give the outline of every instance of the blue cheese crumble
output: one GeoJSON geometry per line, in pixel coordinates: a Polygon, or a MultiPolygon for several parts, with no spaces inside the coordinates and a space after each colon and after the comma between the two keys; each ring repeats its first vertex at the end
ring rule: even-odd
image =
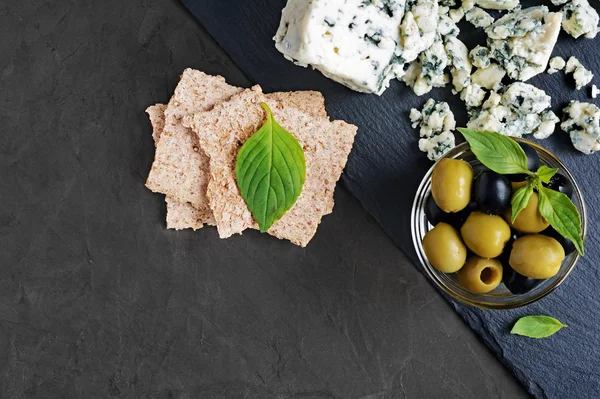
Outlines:
{"type": "Polygon", "coordinates": [[[413,128],[420,127],[420,139],[418,145],[421,151],[427,153],[428,158],[433,161],[440,159],[446,152],[455,146],[455,138],[452,132],[456,126],[455,118],[448,104],[442,101],[438,102],[430,98],[424,105],[421,111],[413,108],[410,113],[410,118],[413,128]]]}
{"type": "Polygon", "coordinates": [[[562,13],[549,13],[547,7],[543,6],[514,11],[499,19],[486,29],[488,36],[488,45],[490,49],[492,58],[496,59],[504,68],[511,79],[525,81],[545,70],[558,37],[560,30],[562,17],[562,13]]]}
{"type": "Polygon", "coordinates": [[[572,101],[567,107],[563,109],[564,118],[560,128],[570,136],[573,146],[578,150],[585,154],[592,154],[600,149],[600,109],[593,104],[589,103],[572,101]]]}
{"type": "Polygon", "coordinates": [[[472,65],[478,68],[486,68],[490,66],[491,62],[491,56],[489,48],[479,45],[470,51],[469,55],[472,65]]]}
{"type": "Polygon", "coordinates": [[[548,74],[552,74],[557,72],[565,68],[566,63],[564,59],[560,56],[556,56],[556,57],[551,58],[549,62],[549,68],[547,71],[548,74]]]}
{"type": "Polygon", "coordinates": [[[588,0],[572,0],[562,8],[563,17],[562,24],[563,29],[569,34],[575,38],[582,36],[589,38],[595,38],[599,30],[598,26],[600,18],[597,11],[589,4],[588,0]]]}
{"type": "Polygon", "coordinates": [[[401,22],[405,5],[404,0],[288,0],[287,6],[283,9],[281,23],[275,36],[276,48],[288,59],[300,66],[311,66],[330,78],[356,91],[380,94],[386,89],[394,75],[394,65],[399,62],[397,57],[400,34],[399,26],[401,22]]]}
{"type": "Polygon", "coordinates": [[[473,7],[472,9],[466,12],[465,17],[466,21],[470,23],[474,26],[480,28],[486,28],[494,22],[494,18],[488,13],[479,7],[473,7]]]}
{"type": "Polygon", "coordinates": [[[467,126],[473,129],[494,131],[512,137],[521,137],[526,134],[533,134],[536,139],[545,139],[552,134],[559,119],[550,109],[551,99],[544,91],[526,83],[516,82],[504,88],[502,93],[491,92],[489,99],[481,107],[468,110],[470,118],[467,126]]]}
{"type": "Polygon", "coordinates": [[[499,10],[509,10],[514,8],[519,5],[519,0],[475,0],[475,4],[481,7],[486,9],[499,10]]]}
{"type": "Polygon", "coordinates": [[[574,57],[570,57],[567,61],[565,71],[567,74],[572,73],[576,86],[577,91],[590,83],[594,76],[591,71],[585,68],[578,59],[574,57]]]}

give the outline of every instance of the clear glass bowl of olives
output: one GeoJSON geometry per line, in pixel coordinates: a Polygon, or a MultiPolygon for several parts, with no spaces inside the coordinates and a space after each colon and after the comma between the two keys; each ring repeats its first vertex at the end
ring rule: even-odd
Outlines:
{"type": "MultiPolygon", "coordinates": [[[[510,220],[510,199],[513,192],[519,188],[524,176],[495,174],[480,163],[465,142],[452,149],[430,169],[421,182],[414,200],[411,217],[411,227],[414,246],[425,272],[442,291],[463,303],[487,309],[512,309],[530,304],[546,296],[560,285],[574,269],[580,257],[571,242],[558,234],[537,212],[537,197],[535,193],[512,224],[510,220]],[[455,186],[456,178],[467,183],[468,191],[455,186]],[[432,193],[432,183],[436,182],[435,197],[432,193]],[[453,160],[465,161],[468,165],[453,160]]],[[[535,171],[541,164],[559,170],[547,186],[570,197],[581,215],[583,240],[587,230],[587,214],[581,192],[569,170],[555,155],[542,147],[526,140],[516,139],[527,155],[529,169],[535,171]]]]}

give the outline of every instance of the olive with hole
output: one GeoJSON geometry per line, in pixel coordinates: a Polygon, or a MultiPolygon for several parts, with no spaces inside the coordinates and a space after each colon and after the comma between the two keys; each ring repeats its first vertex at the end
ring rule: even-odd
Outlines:
{"type": "Polygon", "coordinates": [[[565,256],[569,255],[576,250],[575,246],[571,240],[565,237],[558,233],[555,229],[550,226],[550,227],[542,232],[542,234],[551,237],[555,239],[560,243],[563,248],[565,252],[565,256]]]}
{"type": "Polygon", "coordinates": [[[462,268],[466,260],[467,250],[459,235],[458,231],[448,224],[442,222],[438,224],[431,230],[427,232],[423,239],[423,248],[429,262],[438,270],[445,273],[452,273],[457,271],[462,268]]]}
{"type": "Polygon", "coordinates": [[[552,277],[557,274],[565,257],[565,253],[563,248],[558,241],[553,238],[539,234],[533,234],[521,237],[514,242],[510,256],[509,263],[512,268],[518,273],[524,276],[535,279],[546,279],[552,277]]]}
{"type": "Polygon", "coordinates": [[[474,197],[478,204],[480,209],[491,214],[498,214],[504,211],[510,205],[512,194],[512,189],[510,181],[506,177],[492,171],[484,171],[476,178],[475,183],[474,197]]]}
{"type": "Polygon", "coordinates": [[[511,236],[511,231],[509,225],[499,216],[487,214],[479,211],[471,213],[461,228],[461,234],[464,241],[468,248],[476,254],[482,257],[489,258],[493,258],[497,257],[502,253],[506,243],[508,242],[511,236]]]}
{"type": "MultiPolygon", "coordinates": [[[[527,160],[527,169],[530,171],[535,172],[539,169],[540,165],[540,160],[539,156],[537,152],[534,148],[527,144],[523,143],[518,143],[525,153],[527,160]]],[[[509,180],[518,182],[526,179],[527,175],[523,174],[513,174],[511,175],[506,175],[509,180]]]]}
{"type": "Polygon", "coordinates": [[[557,172],[550,180],[548,184],[543,184],[547,187],[555,191],[560,192],[566,195],[570,198],[572,198],[573,192],[573,186],[571,182],[563,175],[557,172]]]}
{"type": "Polygon", "coordinates": [[[546,229],[550,224],[543,218],[538,209],[539,198],[538,193],[534,192],[531,197],[526,207],[520,211],[514,222],[511,222],[512,216],[512,208],[509,207],[505,213],[505,218],[512,228],[524,233],[538,233],[546,229]]]}
{"type": "Polygon", "coordinates": [[[469,163],[462,160],[444,158],[438,162],[433,171],[432,176],[432,187],[431,189],[434,200],[441,210],[448,213],[454,213],[463,210],[469,203],[471,199],[471,191],[473,179],[473,171],[469,163]]]}
{"type": "Polygon", "coordinates": [[[475,294],[482,294],[487,293],[493,290],[502,282],[503,268],[500,262],[495,259],[488,259],[477,256],[473,256],[468,259],[463,267],[457,272],[457,276],[459,284],[468,291],[475,294]]]}
{"type": "Polygon", "coordinates": [[[503,282],[507,289],[512,293],[518,295],[524,294],[530,291],[539,285],[543,280],[539,279],[533,279],[522,275],[513,270],[509,265],[503,264],[503,282]]]}

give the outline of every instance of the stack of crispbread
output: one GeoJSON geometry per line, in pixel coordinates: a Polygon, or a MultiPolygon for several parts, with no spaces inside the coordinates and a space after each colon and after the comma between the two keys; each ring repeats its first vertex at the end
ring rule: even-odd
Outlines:
{"type": "Polygon", "coordinates": [[[269,234],[305,247],[315,233],[322,217],[332,212],[334,191],[352,147],[357,128],[342,121],[330,121],[325,110],[324,99],[320,93],[310,91],[263,94],[259,85],[247,90],[228,85],[222,77],[208,75],[196,70],[186,69],[168,105],[158,104],[146,109],[153,127],[153,136],[156,147],[155,159],[145,185],[152,191],[166,195],[167,211],[167,227],[171,229],[199,229],[206,224],[217,227],[220,237],[225,238],[257,225],[239,192],[234,172],[237,153],[246,140],[262,126],[266,118],[261,102],[267,103],[278,123],[294,136],[303,148],[306,160],[306,180],[301,194],[292,208],[268,230],[269,234]]]}

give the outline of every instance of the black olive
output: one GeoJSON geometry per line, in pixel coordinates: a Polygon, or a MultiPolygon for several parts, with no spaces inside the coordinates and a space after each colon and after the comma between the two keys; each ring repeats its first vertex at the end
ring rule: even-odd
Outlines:
{"type": "Polygon", "coordinates": [[[448,223],[454,226],[455,228],[460,229],[470,214],[474,211],[478,210],[478,205],[476,201],[472,200],[463,210],[455,214],[451,214],[451,219],[448,223]]]}
{"type": "Polygon", "coordinates": [[[560,243],[563,248],[565,252],[565,256],[567,256],[575,251],[575,246],[571,240],[562,236],[552,227],[548,227],[548,228],[544,230],[541,234],[551,237],[555,239],[560,243]]]}
{"type": "MultiPolygon", "coordinates": [[[[524,151],[526,156],[527,156],[528,170],[534,172],[538,170],[540,166],[540,161],[539,156],[534,148],[524,143],[518,143],[524,151]]],[[[519,182],[524,181],[528,176],[524,174],[513,174],[511,175],[505,175],[509,180],[515,182],[519,182]]]]}
{"type": "Polygon", "coordinates": [[[524,294],[530,291],[539,285],[543,280],[535,279],[530,278],[522,275],[513,270],[509,265],[503,263],[503,280],[504,284],[510,292],[517,295],[524,294]]]}
{"type": "Polygon", "coordinates": [[[473,170],[473,175],[475,179],[483,172],[491,170],[484,165],[482,164],[478,164],[474,166],[472,166],[473,170]]]}
{"type": "Polygon", "coordinates": [[[514,229],[512,230],[511,231],[511,236],[509,240],[505,245],[504,249],[502,253],[497,259],[501,262],[503,266],[510,267],[509,265],[510,251],[511,253],[513,243],[524,234],[514,229]]]}
{"type": "Polygon", "coordinates": [[[570,198],[572,198],[573,192],[573,186],[569,180],[563,175],[557,172],[550,180],[549,184],[543,184],[547,187],[551,189],[562,193],[566,195],[570,198]]]}
{"type": "Polygon", "coordinates": [[[510,205],[512,193],[512,188],[510,182],[506,177],[491,171],[484,171],[475,179],[475,189],[474,196],[480,209],[491,214],[500,214],[510,205]]]}
{"type": "Polygon", "coordinates": [[[434,200],[432,195],[429,195],[426,201],[425,208],[425,213],[430,224],[434,226],[446,219],[449,215],[441,210],[434,200]]]}
{"type": "Polygon", "coordinates": [[[464,209],[457,213],[449,213],[443,212],[435,202],[431,194],[426,200],[425,209],[425,213],[430,224],[434,226],[442,222],[449,224],[457,229],[460,229],[462,225],[466,220],[470,213],[477,209],[477,204],[475,201],[471,201],[464,209]]]}

